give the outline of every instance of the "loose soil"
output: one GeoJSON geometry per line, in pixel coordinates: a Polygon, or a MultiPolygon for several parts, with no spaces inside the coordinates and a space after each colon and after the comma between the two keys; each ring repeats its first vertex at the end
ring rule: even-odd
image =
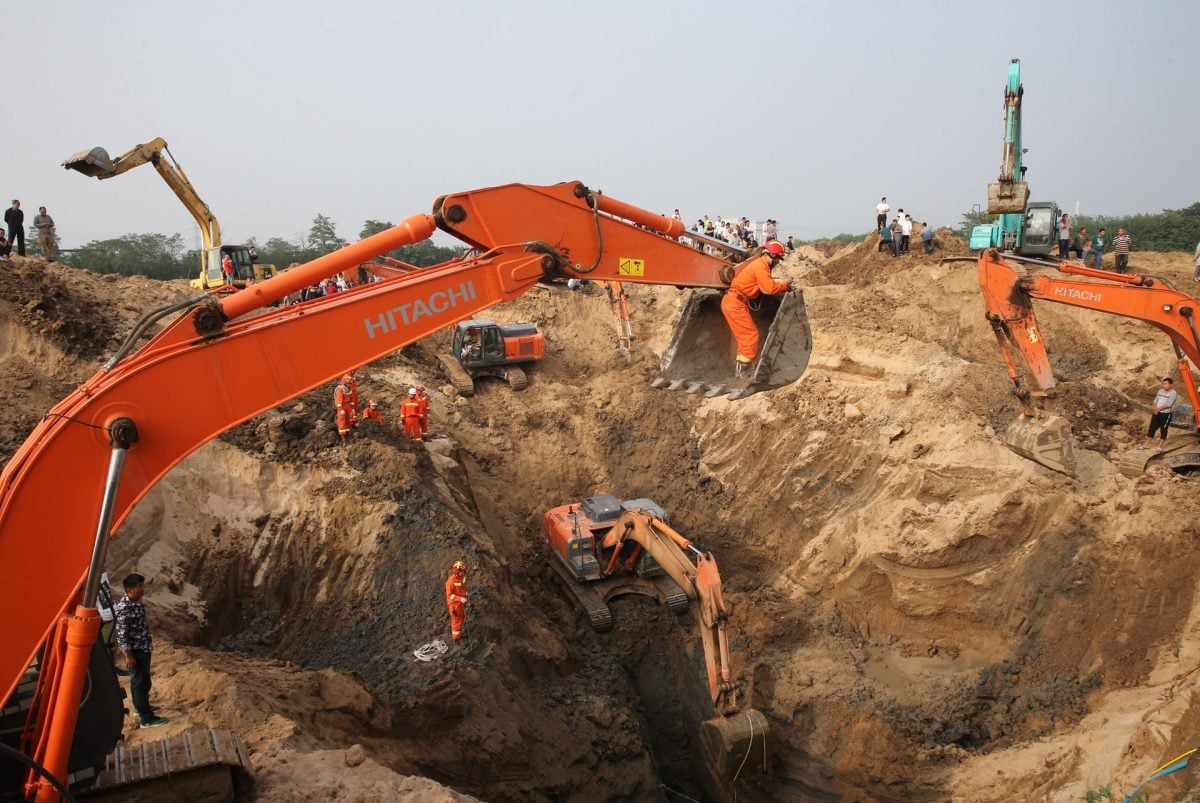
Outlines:
{"type": "MultiPolygon", "coordinates": [[[[967,253],[963,242],[940,230],[935,254],[890,258],[872,243],[796,253],[781,272],[805,288],[815,347],[809,371],[790,387],[733,402],[649,389],[685,294],[667,287],[630,290],[637,340],[629,360],[618,354],[606,296],[544,287],[488,313],[499,320],[534,320],[546,330],[547,352],[522,393],[485,379],[472,399],[455,398],[435,356],[449,340],[442,332],[360,370],[361,396],[378,398],[389,419],[338,447],[329,387],[304,395],[223,435],[185,460],[134,511],[111,546],[110,573],[144,572],[156,638],[155,698],[171,722],[154,737],[200,725],[235,728],[251,750],[262,799],[562,801],[777,800],[1068,800],[1105,783],[1124,790],[1190,746],[1199,717],[1200,607],[1197,603],[1196,486],[1159,468],[1134,481],[1116,471],[1120,455],[1140,441],[1157,379],[1175,366],[1168,340],[1147,324],[1045,304],[1036,307],[1061,386],[1046,408],[1071,420],[1076,440],[1077,478],[1055,474],[1008,451],[997,435],[1021,413],[982,310],[973,264],[938,260],[967,253]],[[654,498],[671,512],[676,528],[717,555],[730,607],[734,666],[747,702],[768,716],[778,754],[770,775],[722,786],[704,772],[696,742],[699,722],[711,715],[696,625],[641,598],[617,601],[612,633],[594,634],[554,584],[540,528],[546,508],[603,492],[654,498]],[[468,640],[426,664],[412,650],[449,634],[441,583],[457,558],[469,565],[468,640]],[[400,438],[394,414],[408,385],[430,388],[435,440],[415,446],[400,438]]],[[[189,295],[185,285],[108,277],[16,257],[0,267],[0,453],[8,458],[40,415],[106,358],[142,312],[189,295]]],[[[1191,288],[1188,255],[1134,254],[1132,266],[1191,288]]],[[[1180,772],[1154,787],[1168,797],[1197,783],[1180,772]]]]}

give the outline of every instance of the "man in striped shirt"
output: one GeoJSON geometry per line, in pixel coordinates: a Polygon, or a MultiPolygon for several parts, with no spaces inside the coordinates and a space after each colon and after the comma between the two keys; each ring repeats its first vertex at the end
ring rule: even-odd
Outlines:
{"type": "Polygon", "coordinates": [[[1128,262],[1131,249],[1131,239],[1124,228],[1119,228],[1117,236],[1113,239],[1113,250],[1115,257],[1115,268],[1118,273],[1126,273],[1128,269],[1128,262]]]}

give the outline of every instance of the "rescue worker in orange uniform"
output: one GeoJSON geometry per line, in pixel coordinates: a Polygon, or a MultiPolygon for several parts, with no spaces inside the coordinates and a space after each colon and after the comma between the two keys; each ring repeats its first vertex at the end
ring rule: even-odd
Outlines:
{"type": "Polygon", "coordinates": [[[378,409],[376,400],[370,399],[363,411],[362,415],[364,420],[374,420],[381,428],[383,425],[383,417],[381,411],[378,409]]]}
{"type": "Polygon", "coordinates": [[[421,435],[428,438],[429,432],[429,407],[430,403],[424,387],[419,384],[416,388],[416,398],[420,407],[420,421],[421,435]]]}
{"type": "Polygon", "coordinates": [[[465,623],[465,608],[468,597],[465,576],[466,571],[465,564],[461,561],[456,561],[453,565],[453,569],[445,584],[446,600],[450,615],[452,640],[458,641],[463,639],[463,630],[465,623]]]}
{"type": "Polygon", "coordinates": [[[348,375],[344,375],[339,383],[335,387],[334,399],[336,411],[336,420],[339,437],[343,443],[356,422],[356,409],[352,401],[352,389],[346,382],[348,375]]]}
{"type": "Polygon", "coordinates": [[[422,442],[421,429],[421,406],[416,397],[417,393],[416,389],[410,387],[406,398],[401,407],[401,416],[404,426],[404,435],[416,442],[422,442]]]}
{"type": "Polygon", "coordinates": [[[356,413],[359,409],[359,393],[356,378],[352,372],[348,372],[342,376],[342,382],[350,388],[351,398],[351,403],[356,413]]]}
{"type": "Polygon", "coordinates": [[[776,294],[791,290],[791,281],[779,282],[772,279],[771,270],[785,256],[785,248],[776,240],[768,240],[764,246],[762,255],[751,260],[739,270],[722,298],[721,308],[737,342],[736,370],[738,374],[750,372],[757,354],[759,343],[759,332],[751,314],[751,304],[763,294],[776,294]]]}

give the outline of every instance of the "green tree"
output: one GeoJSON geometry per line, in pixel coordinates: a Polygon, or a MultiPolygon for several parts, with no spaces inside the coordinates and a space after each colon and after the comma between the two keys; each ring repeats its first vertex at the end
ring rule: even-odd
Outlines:
{"type": "Polygon", "coordinates": [[[311,258],[303,243],[289,241],[283,238],[274,237],[267,240],[265,244],[259,247],[259,262],[266,264],[272,264],[279,268],[285,268],[294,263],[307,261],[311,258]]]}
{"type": "MultiPolygon", "coordinates": [[[[462,248],[435,246],[431,241],[427,241],[406,245],[388,252],[384,255],[419,267],[425,267],[454,259],[462,253],[462,248]]],[[[364,223],[359,235],[361,240],[390,228],[395,224],[389,221],[383,221],[368,219],[364,223]]]]}
{"type": "Polygon", "coordinates": [[[117,273],[123,275],[140,275],[158,279],[175,279],[187,277],[191,271],[184,260],[183,237],[179,234],[170,235],[148,233],[144,234],[129,234],[114,239],[92,241],[75,250],[65,262],[73,266],[86,268],[102,273],[117,273]]]}
{"type": "Polygon", "coordinates": [[[971,233],[975,226],[980,225],[990,224],[996,221],[997,216],[984,211],[977,206],[971,210],[962,214],[960,225],[958,231],[959,235],[966,239],[970,237],[971,233]]]}
{"type": "Polygon", "coordinates": [[[389,221],[381,221],[369,219],[364,222],[359,234],[359,239],[364,239],[392,227],[394,224],[389,221]]]}
{"type": "Polygon", "coordinates": [[[313,221],[308,234],[307,243],[308,249],[318,255],[326,254],[340,247],[342,243],[341,237],[337,234],[335,226],[330,218],[321,214],[317,214],[313,221]]]}

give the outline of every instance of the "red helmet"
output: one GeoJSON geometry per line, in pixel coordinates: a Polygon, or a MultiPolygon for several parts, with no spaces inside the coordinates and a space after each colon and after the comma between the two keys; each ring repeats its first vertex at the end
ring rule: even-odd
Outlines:
{"type": "Polygon", "coordinates": [[[783,257],[785,254],[785,248],[778,240],[768,240],[764,246],[764,251],[776,257],[783,257]]]}

